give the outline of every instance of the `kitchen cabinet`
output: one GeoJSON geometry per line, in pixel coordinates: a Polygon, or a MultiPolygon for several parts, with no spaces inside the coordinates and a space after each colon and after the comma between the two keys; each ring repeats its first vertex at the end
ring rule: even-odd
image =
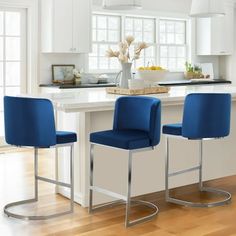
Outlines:
{"type": "Polygon", "coordinates": [[[91,10],[91,1],[89,0],[41,0],[41,45],[43,53],[89,53],[91,50],[91,19],[92,15],[91,10]]]}
{"type": "Polygon", "coordinates": [[[197,55],[229,55],[233,54],[234,46],[234,6],[228,2],[225,3],[226,15],[222,17],[204,18],[198,18],[196,21],[196,25],[197,55]]]}

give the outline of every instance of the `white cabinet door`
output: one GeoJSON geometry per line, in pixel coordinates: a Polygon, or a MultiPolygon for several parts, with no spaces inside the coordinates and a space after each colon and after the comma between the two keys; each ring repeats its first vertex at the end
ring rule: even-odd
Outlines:
{"type": "Polygon", "coordinates": [[[215,55],[230,55],[233,53],[234,37],[234,10],[231,6],[226,6],[226,16],[222,17],[217,17],[212,19],[212,36],[211,40],[212,44],[212,54],[215,55]]]}
{"type": "Polygon", "coordinates": [[[53,42],[54,42],[53,47],[53,51],[57,53],[70,52],[72,52],[73,48],[73,16],[72,12],[73,8],[73,0],[57,0],[55,1],[54,2],[54,10],[53,8],[54,13],[53,42]]]}
{"type": "Polygon", "coordinates": [[[91,51],[91,31],[92,25],[91,21],[92,17],[91,8],[91,0],[85,0],[87,1],[81,0],[73,0],[74,7],[72,8],[74,9],[73,16],[74,14],[73,23],[73,44],[75,52],[80,53],[87,53],[91,51]]]}
{"type": "Polygon", "coordinates": [[[226,7],[226,15],[222,17],[205,18],[201,18],[197,19],[197,31],[196,29],[197,37],[197,55],[230,55],[233,53],[234,43],[234,10],[233,6],[226,4],[225,9],[226,7]]]}
{"type": "Polygon", "coordinates": [[[227,17],[225,19],[225,35],[223,35],[223,42],[226,47],[225,49],[228,55],[229,55],[233,54],[234,50],[234,29],[235,31],[234,22],[234,8],[227,6],[227,17]]]}
{"type": "Polygon", "coordinates": [[[224,42],[224,37],[226,36],[225,27],[226,27],[225,25],[226,19],[225,21],[226,16],[222,17],[216,17],[211,19],[211,50],[210,50],[212,55],[221,55],[226,53],[226,46],[224,42]]]}
{"type": "Polygon", "coordinates": [[[41,0],[41,29],[42,53],[89,53],[91,50],[91,14],[91,0],[41,0]]]}

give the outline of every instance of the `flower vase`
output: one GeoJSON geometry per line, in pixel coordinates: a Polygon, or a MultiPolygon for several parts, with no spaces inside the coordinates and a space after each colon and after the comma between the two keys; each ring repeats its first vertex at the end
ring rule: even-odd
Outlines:
{"type": "Polygon", "coordinates": [[[119,84],[119,85],[121,88],[125,88],[128,89],[128,82],[132,77],[131,73],[132,63],[121,63],[122,69],[122,73],[121,78],[119,84]]]}

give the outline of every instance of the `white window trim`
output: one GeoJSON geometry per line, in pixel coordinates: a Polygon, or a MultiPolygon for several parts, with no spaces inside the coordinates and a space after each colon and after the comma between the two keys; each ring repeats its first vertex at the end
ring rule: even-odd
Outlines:
{"type": "Polygon", "coordinates": [[[0,7],[5,8],[17,8],[24,9],[26,10],[27,28],[27,66],[26,70],[27,76],[27,93],[37,93],[39,90],[38,83],[39,85],[38,76],[38,60],[39,62],[38,55],[38,0],[14,0],[10,2],[8,1],[10,0],[0,0],[0,7]]]}
{"type": "MultiPolygon", "coordinates": [[[[127,13],[128,14],[118,13],[113,13],[102,11],[103,12],[98,11],[94,11],[93,14],[103,15],[120,16],[121,18],[121,38],[122,40],[125,36],[125,29],[124,31],[125,23],[125,18],[128,17],[138,18],[155,19],[155,28],[154,41],[155,43],[148,45],[154,45],[155,50],[156,49],[155,53],[156,61],[157,65],[160,65],[160,47],[161,45],[158,40],[159,30],[159,21],[163,19],[164,20],[177,21],[177,20],[186,22],[186,31],[185,35],[186,39],[186,44],[180,44],[179,46],[185,46],[186,48],[186,60],[191,62],[191,19],[186,16],[187,17],[175,17],[177,16],[170,17],[166,17],[162,16],[158,17],[152,16],[133,14],[134,15],[127,13]]],[[[88,72],[91,73],[116,73],[119,71],[117,70],[90,70],[88,67],[88,72]]],[[[171,72],[184,72],[184,70],[168,70],[171,72]]],[[[89,65],[89,54],[87,57],[87,65],[89,65]]],[[[172,45],[177,46],[179,45],[174,44],[172,45]]]]}
{"type": "Polygon", "coordinates": [[[16,36],[6,35],[5,31],[5,27],[3,27],[3,35],[1,35],[3,38],[3,43],[4,47],[3,54],[3,75],[4,73],[3,80],[3,86],[2,84],[3,89],[3,93],[5,96],[6,92],[6,88],[9,88],[20,87],[20,92],[22,93],[26,93],[27,91],[27,66],[26,43],[27,43],[26,38],[27,31],[26,26],[26,10],[22,8],[12,8],[0,7],[0,9],[4,12],[10,11],[13,12],[19,12],[21,15],[21,31],[19,36],[16,36]],[[10,60],[11,63],[12,62],[19,62],[20,64],[21,75],[20,78],[21,78],[20,85],[6,85],[6,81],[5,74],[6,64],[4,63],[9,62],[9,61],[5,60],[6,58],[6,52],[5,47],[6,41],[6,37],[9,38],[20,38],[21,44],[20,46],[21,50],[21,58],[18,60],[10,60]]]}
{"type": "MultiPolygon", "coordinates": [[[[163,46],[173,46],[177,47],[180,46],[184,46],[186,49],[186,61],[190,61],[191,57],[190,50],[188,50],[192,47],[190,46],[191,42],[191,38],[190,23],[190,19],[179,18],[161,17],[157,17],[156,20],[156,25],[157,49],[157,62],[160,66],[160,47],[163,46]],[[161,20],[179,21],[185,21],[185,44],[162,44],[158,41],[159,29],[159,21],[161,20]]],[[[184,70],[180,70],[174,69],[176,70],[170,69],[168,69],[169,71],[174,73],[177,72],[184,72],[184,70]]]]}

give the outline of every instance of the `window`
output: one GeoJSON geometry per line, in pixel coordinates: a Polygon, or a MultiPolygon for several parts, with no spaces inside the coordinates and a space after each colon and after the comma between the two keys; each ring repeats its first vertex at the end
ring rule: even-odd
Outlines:
{"type": "Polygon", "coordinates": [[[187,60],[186,20],[176,20],[140,17],[122,16],[99,14],[93,14],[93,51],[89,56],[89,71],[116,71],[120,69],[120,66],[117,58],[105,58],[106,50],[110,47],[114,50],[118,49],[118,44],[125,36],[130,35],[134,36],[136,43],[144,41],[148,44],[149,48],[143,51],[140,59],[134,62],[134,68],[137,68],[141,66],[155,65],[159,65],[171,71],[183,71],[185,63],[187,60]]]}
{"type": "Polygon", "coordinates": [[[182,20],[183,21],[177,20],[160,20],[159,23],[159,57],[160,65],[165,68],[167,68],[170,70],[180,70],[180,71],[184,69],[184,65],[187,59],[186,54],[187,54],[186,49],[187,48],[186,41],[186,22],[182,20]]]}
{"type": "MultiPolygon", "coordinates": [[[[25,91],[26,72],[26,42],[25,38],[26,34],[25,11],[16,9],[6,10],[0,8],[0,102],[0,137],[4,137],[3,112],[3,95],[17,95],[25,91]]],[[[0,138],[0,145],[2,143],[0,138]]]]}
{"type": "Polygon", "coordinates": [[[126,17],[125,20],[125,36],[131,35],[135,37],[135,42],[146,42],[149,46],[150,47],[143,51],[140,59],[134,62],[134,68],[136,68],[140,66],[148,65],[149,63],[156,64],[156,44],[155,39],[156,41],[155,32],[155,19],[143,18],[130,17],[126,17]]]}
{"type": "Polygon", "coordinates": [[[89,68],[92,70],[115,70],[119,69],[119,64],[116,58],[112,58],[110,59],[105,56],[106,52],[106,50],[110,47],[114,50],[118,50],[117,46],[118,44],[121,40],[121,17],[117,16],[110,16],[102,15],[96,14],[98,15],[93,15],[93,47],[92,52],[89,57],[89,68]]]}

